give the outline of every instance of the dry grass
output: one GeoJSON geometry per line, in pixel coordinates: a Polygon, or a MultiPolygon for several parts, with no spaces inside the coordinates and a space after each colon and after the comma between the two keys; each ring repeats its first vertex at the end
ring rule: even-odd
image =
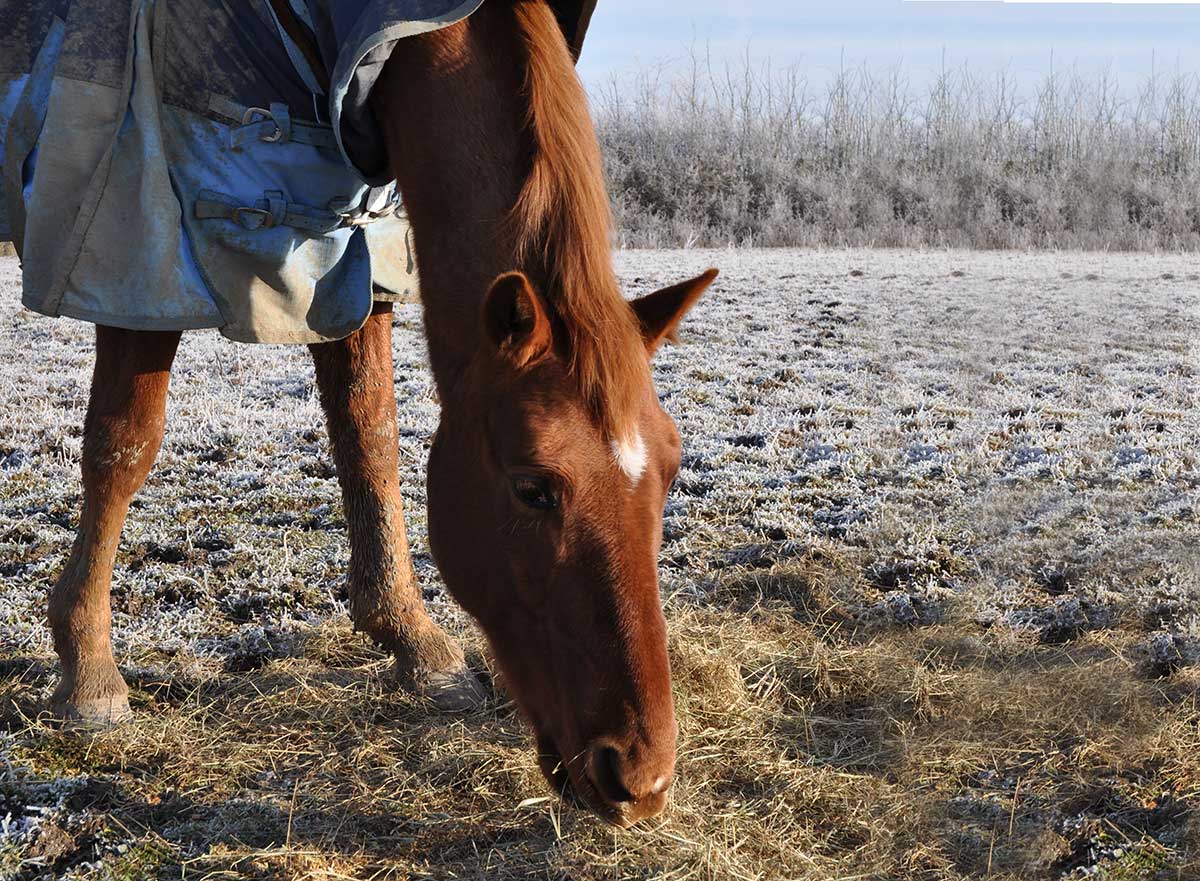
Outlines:
{"type": "MultiPolygon", "coordinates": [[[[112,878],[133,852],[153,865],[153,876],[204,878],[888,878],[1058,878],[1099,864],[1108,878],[1187,878],[1200,871],[1200,841],[1193,813],[1200,790],[1200,679],[1194,670],[1163,681],[1140,676],[1119,636],[1090,636],[1068,646],[1047,646],[951,624],[907,632],[859,632],[842,620],[829,598],[810,593],[810,572],[785,567],[767,576],[731,578],[717,604],[671,607],[671,645],[681,723],[679,776],[668,818],[631,834],[612,831],[544,794],[524,733],[507,704],[463,720],[432,719],[406,698],[380,688],[384,660],[336,622],[308,633],[301,656],[201,685],[168,680],[137,683],[138,724],[90,738],[59,731],[7,710],[9,759],[22,781],[62,779],[63,806],[43,828],[24,860],[44,856],[56,872],[101,855],[112,878]]],[[[4,703],[32,714],[50,681],[44,664],[9,660],[4,703]]],[[[14,877],[38,877],[35,863],[14,877]]]]}
{"type": "MultiPolygon", "coordinates": [[[[627,291],[643,291],[716,262],[725,272],[685,330],[685,344],[662,352],[655,380],[684,434],[687,459],[667,512],[662,567],[681,731],[678,783],[665,819],[627,834],[608,829],[545,789],[520,720],[502,701],[469,718],[434,717],[383,683],[388,661],[350,632],[344,612],[345,534],[304,351],[232,346],[209,334],[188,335],[173,383],[170,428],[158,468],[136,503],[117,563],[115,637],[139,717],[134,725],[92,737],[37,722],[57,672],[39,610],[68,547],[78,501],[76,462],[90,356],[87,327],[20,314],[10,286],[0,333],[6,412],[0,448],[0,878],[374,879],[378,878],[557,879],[1200,879],[1200,608],[1197,315],[1184,257],[842,252],[626,253],[618,259],[627,291]]],[[[437,412],[423,363],[417,307],[401,308],[395,326],[403,475],[418,576],[437,615],[460,633],[483,664],[478,638],[442,594],[424,542],[423,449],[437,412]]]]}

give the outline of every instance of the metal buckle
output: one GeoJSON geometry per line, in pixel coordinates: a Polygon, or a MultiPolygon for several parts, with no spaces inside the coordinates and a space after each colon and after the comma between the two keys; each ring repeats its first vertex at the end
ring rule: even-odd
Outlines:
{"type": "Polygon", "coordinates": [[[355,227],[360,226],[370,221],[359,205],[349,205],[345,197],[336,197],[327,204],[328,210],[338,217],[341,227],[355,227]]]}
{"type": "Polygon", "coordinates": [[[368,224],[376,218],[368,213],[362,213],[356,214],[341,212],[336,212],[341,221],[342,227],[356,227],[368,224]]]}
{"type": "Polygon", "coordinates": [[[242,125],[245,126],[257,121],[263,121],[270,120],[275,127],[275,131],[268,136],[260,137],[261,141],[269,143],[280,141],[283,136],[283,130],[279,125],[270,111],[262,108],[254,107],[249,107],[245,112],[242,119],[242,125]],[[255,118],[257,115],[260,119],[255,118]]]}
{"type": "Polygon", "coordinates": [[[250,230],[265,228],[270,228],[274,225],[272,213],[268,210],[246,206],[241,206],[233,209],[232,214],[232,219],[244,228],[250,230]],[[256,217],[260,222],[251,226],[243,218],[256,217]]]}
{"type": "Polygon", "coordinates": [[[357,227],[366,225],[396,212],[400,203],[399,193],[394,188],[389,191],[381,192],[376,198],[371,198],[369,190],[357,203],[352,205],[348,203],[348,197],[336,197],[327,204],[328,209],[338,217],[342,227],[357,227]]]}

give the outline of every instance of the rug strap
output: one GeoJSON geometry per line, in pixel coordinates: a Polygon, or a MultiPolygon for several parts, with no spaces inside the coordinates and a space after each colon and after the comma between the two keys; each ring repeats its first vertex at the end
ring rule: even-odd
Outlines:
{"type": "Polygon", "coordinates": [[[281,102],[272,102],[269,109],[254,107],[245,107],[219,95],[210,95],[209,110],[230,121],[229,141],[231,149],[237,150],[252,142],[285,143],[299,143],[336,151],[336,139],[330,126],[293,120],[287,105],[281,102]]]}
{"type": "Polygon", "coordinates": [[[347,198],[333,198],[325,209],[288,201],[281,190],[268,190],[252,205],[244,205],[232,196],[212,190],[200,190],[199,196],[192,208],[197,220],[231,220],[243,229],[271,229],[277,227],[291,227],[319,235],[326,235],[344,227],[357,227],[392,213],[394,207],[390,199],[379,207],[379,211],[361,210],[347,198]]]}

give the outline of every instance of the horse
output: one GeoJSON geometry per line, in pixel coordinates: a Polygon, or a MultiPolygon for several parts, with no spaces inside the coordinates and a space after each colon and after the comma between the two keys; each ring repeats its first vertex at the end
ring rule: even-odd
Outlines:
{"type": "MultiPolygon", "coordinates": [[[[456,24],[398,41],[369,97],[413,231],[430,362],[442,408],[428,463],[428,527],[431,550],[450,594],[478,623],[523,717],[533,730],[541,769],[552,786],[572,789],[604,820],[623,827],[662,812],[672,782],[677,734],[657,565],[665,500],[680,465],[680,437],[651,384],[650,358],[717,275],[715,270],[629,302],[620,292],[610,258],[610,214],[598,142],[567,42],[545,0],[491,1],[456,24]]],[[[353,624],[394,655],[397,679],[446,708],[474,706],[483,696],[459,646],[429,616],[415,582],[405,534],[399,482],[397,416],[391,356],[391,304],[377,303],[363,326],[343,339],[310,345],[343,499],[351,551],[347,585],[353,624]]],[[[50,593],[47,616],[63,674],[50,702],[58,717],[109,725],[129,717],[128,691],[112,653],[110,589],[115,553],[131,500],[146,479],[164,435],[169,377],[181,332],[133,330],[97,325],[95,365],[81,446],[82,504],[78,531],[65,566],[50,593]]]]}

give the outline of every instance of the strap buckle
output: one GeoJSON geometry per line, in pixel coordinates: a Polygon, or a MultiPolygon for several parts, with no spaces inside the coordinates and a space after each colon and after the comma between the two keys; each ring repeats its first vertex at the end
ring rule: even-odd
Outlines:
{"type": "Polygon", "coordinates": [[[232,207],[232,219],[247,230],[254,230],[264,228],[274,227],[274,219],[271,211],[261,208],[246,206],[232,207]]]}
{"type": "Polygon", "coordinates": [[[259,140],[269,143],[281,141],[284,135],[284,130],[272,111],[257,107],[248,107],[244,113],[242,119],[242,126],[246,126],[256,122],[264,122],[269,120],[275,126],[274,131],[268,135],[260,136],[259,140]]]}
{"type": "Polygon", "coordinates": [[[398,210],[400,202],[399,193],[392,184],[370,188],[357,203],[351,203],[345,198],[336,198],[328,204],[328,209],[339,217],[343,226],[352,227],[362,226],[384,217],[394,214],[398,210]]]}
{"type": "Polygon", "coordinates": [[[335,212],[341,221],[341,225],[345,227],[355,227],[367,225],[383,215],[373,215],[369,213],[362,213],[358,214],[343,212],[335,212]]]}

